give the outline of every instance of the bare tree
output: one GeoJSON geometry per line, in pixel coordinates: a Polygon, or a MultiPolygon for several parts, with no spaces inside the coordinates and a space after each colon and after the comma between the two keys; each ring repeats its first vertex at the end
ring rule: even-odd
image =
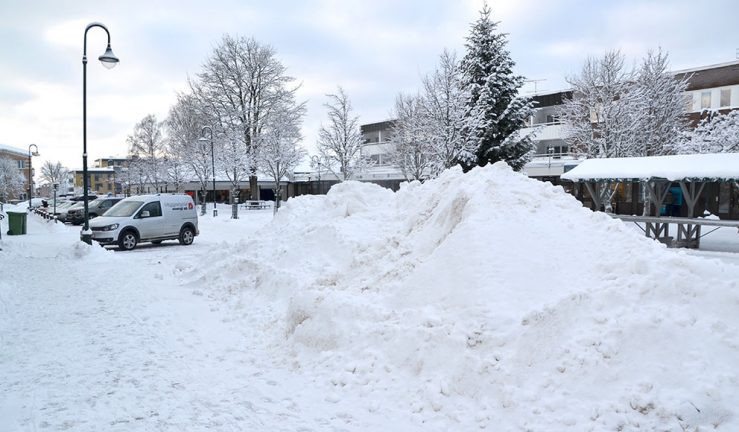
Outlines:
{"type": "Polygon", "coordinates": [[[219,149],[217,159],[217,171],[219,169],[224,173],[231,184],[231,189],[230,200],[232,207],[232,219],[238,219],[238,204],[235,199],[239,193],[241,181],[247,177],[251,171],[250,166],[252,166],[251,160],[254,154],[246,150],[245,145],[240,134],[231,129],[227,130],[214,129],[214,145],[219,149]]]}
{"type": "Polygon", "coordinates": [[[423,112],[425,133],[429,140],[432,155],[429,174],[433,177],[437,176],[440,172],[455,165],[461,160],[470,160],[474,158],[475,147],[473,143],[465,139],[462,133],[464,124],[466,96],[462,86],[462,73],[459,62],[454,54],[444,50],[440,57],[439,64],[433,75],[424,77],[423,82],[423,112]]]}
{"type": "MultiPolygon", "coordinates": [[[[262,44],[251,38],[233,37],[226,35],[203,66],[202,70],[190,84],[193,94],[203,106],[208,108],[213,119],[210,124],[220,129],[233,149],[239,148],[246,153],[243,157],[237,158],[247,163],[252,199],[258,199],[257,166],[260,138],[265,123],[278,101],[286,93],[294,93],[297,88],[286,88],[294,79],[286,75],[286,69],[277,59],[274,49],[270,46],[262,44]],[[232,140],[242,141],[237,143],[232,140]]],[[[227,158],[233,161],[235,156],[227,158]]]]}
{"type": "Polygon", "coordinates": [[[57,184],[61,185],[67,179],[68,171],[60,162],[53,163],[53,162],[47,160],[43,165],[41,169],[41,177],[43,181],[51,185],[57,184]]]}
{"type": "Polygon", "coordinates": [[[0,158],[0,202],[5,202],[12,198],[18,198],[23,191],[25,182],[25,179],[19,170],[17,161],[7,158],[0,158]]]}
{"type": "Polygon", "coordinates": [[[573,97],[564,101],[559,113],[566,136],[565,140],[573,151],[591,158],[602,158],[631,156],[638,146],[637,137],[639,122],[638,104],[640,95],[632,84],[635,79],[634,71],[625,68],[623,55],[618,51],[609,51],[600,59],[591,57],[586,60],[580,75],[566,79],[573,88],[573,97]]]}
{"type": "Polygon", "coordinates": [[[632,156],[647,156],[669,154],[671,149],[678,145],[688,128],[688,120],[686,114],[686,98],[685,94],[690,76],[686,75],[682,79],[678,79],[668,71],[669,64],[668,54],[659,49],[655,52],[650,50],[639,68],[634,85],[636,89],[634,93],[640,95],[637,101],[638,109],[638,131],[637,144],[632,156]]]}
{"type": "Polygon", "coordinates": [[[198,182],[200,190],[201,214],[206,214],[206,198],[208,183],[212,176],[211,143],[200,139],[202,128],[206,123],[205,117],[202,113],[202,108],[197,105],[197,99],[191,95],[185,94],[178,94],[176,103],[170,110],[166,123],[169,137],[168,148],[168,153],[176,154],[185,166],[181,168],[185,174],[194,176],[198,182]]]}
{"type": "Polygon", "coordinates": [[[421,180],[429,176],[429,172],[432,165],[432,147],[424,123],[424,108],[422,99],[419,95],[412,96],[400,94],[396,97],[394,112],[395,121],[391,129],[390,139],[391,149],[390,156],[394,165],[398,166],[407,180],[421,180]]]}
{"type": "Polygon", "coordinates": [[[165,141],[162,134],[161,125],[157,120],[155,115],[151,114],[143,118],[134,128],[133,134],[128,137],[127,141],[130,147],[131,164],[134,164],[134,169],[140,172],[145,182],[152,185],[157,192],[164,185],[163,160],[165,141]]]}
{"type": "Polygon", "coordinates": [[[320,157],[325,161],[325,167],[333,173],[342,181],[350,179],[368,163],[362,159],[361,150],[363,141],[359,128],[358,117],[353,115],[351,103],[348,97],[342,88],[338,86],[338,94],[331,94],[327,95],[330,101],[323,106],[327,108],[328,120],[328,125],[320,128],[317,146],[320,157]]]}
{"type": "Polygon", "coordinates": [[[172,140],[166,140],[162,162],[164,173],[168,182],[172,184],[176,193],[180,193],[183,183],[187,181],[189,172],[188,167],[185,161],[188,156],[187,150],[174,144],[172,140]]]}
{"type": "Polygon", "coordinates": [[[275,184],[275,212],[280,208],[282,179],[291,177],[294,169],[307,154],[305,150],[299,144],[302,139],[300,131],[302,120],[306,111],[304,103],[297,104],[286,99],[265,124],[265,130],[262,136],[259,164],[261,169],[272,177],[275,184]]]}

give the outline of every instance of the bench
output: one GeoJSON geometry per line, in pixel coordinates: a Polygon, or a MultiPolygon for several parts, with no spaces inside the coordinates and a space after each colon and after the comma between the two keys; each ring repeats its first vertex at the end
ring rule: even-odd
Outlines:
{"type": "Polygon", "coordinates": [[[700,238],[713,232],[722,227],[739,228],[739,220],[725,220],[701,218],[668,217],[664,216],[634,216],[610,214],[611,217],[635,223],[644,232],[646,236],[664,243],[669,247],[677,247],[698,248],[700,244],[700,238]],[[669,224],[677,225],[677,240],[669,235],[669,224]],[[716,227],[710,231],[705,233],[701,233],[701,226],[716,227]],[[642,228],[637,223],[644,223],[646,228],[642,228]]]}
{"type": "Polygon", "coordinates": [[[243,202],[243,208],[247,210],[251,210],[266,209],[271,208],[271,202],[267,201],[257,200],[248,200],[243,202]]]}

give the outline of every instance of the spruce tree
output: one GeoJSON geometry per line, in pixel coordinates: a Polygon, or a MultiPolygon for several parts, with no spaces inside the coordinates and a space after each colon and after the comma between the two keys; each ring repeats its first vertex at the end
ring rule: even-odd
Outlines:
{"type": "Polygon", "coordinates": [[[507,34],[497,32],[497,22],[493,22],[490,17],[490,9],[486,4],[482,9],[480,18],[472,25],[466,44],[467,52],[462,62],[464,88],[467,93],[467,109],[465,115],[465,134],[477,150],[473,159],[459,161],[464,169],[468,170],[477,165],[482,166],[499,161],[506,161],[514,170],[520,170],[529,160],[534,148],[530,134],[526,136],[519,133],[533,113],[531,99],[519,96],[519,90],[524,84],[525,78],[514,74],[512,70],[515,64],[506,48],[507,34]]]}

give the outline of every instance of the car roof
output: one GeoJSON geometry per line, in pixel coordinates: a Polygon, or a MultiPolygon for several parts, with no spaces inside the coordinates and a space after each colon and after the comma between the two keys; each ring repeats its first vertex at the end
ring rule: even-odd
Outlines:
{"type": "Polygon", "coordinates": [[[147,202],[154,201],[158,200],[164,202],[171,202],[180,200],[185,199],[192,200],[192,196],[185,194],[149,194],[147,195],[138,195],[125,198],[124,201],[136,201],[147,202]]]}

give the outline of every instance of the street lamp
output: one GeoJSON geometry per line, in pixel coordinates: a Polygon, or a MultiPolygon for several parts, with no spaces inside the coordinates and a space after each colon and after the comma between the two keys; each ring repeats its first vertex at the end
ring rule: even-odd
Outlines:
{"type": "Polygon", "coordinates": [[[54,199],[53,206],[54,204],[53,216],[54,214],[54,222],[56,223],[58,219],[57,220],[57,215],[56,211],[57,207],[57,192],[59,184],[60,183],[53,183],[54,199]]]}
{"type": "Polygon", "coordinates": [[[214,163],[213,138],[213,129],[209,126],[204,126],[201,130],[201,136],[198,140],[202,142],[208,141],[208,138],[205,138],[205,133],[206,129],[210,132],[209,138],[211,150],[212,173],[213,179],[213,187],[212,191],[214,204],[213,215],[215,217],[217,216],[216,189],[216,184],[214,163]]]}
{"type": "Polygon", "coordinates": [[[92,244],[92,235],[89,226],[89,218],[88,195],[89,182],[87,166],[86,124],[86,74],[87,56],[86,52],[87,34],[90,29],[94,27],[99,27],[106,31],[108,38],[108,42],[106,52],[98,58],[106,69],[111,69],[117,65],[119,59],[113,54],[110,43],[110,34],[107,28],[101,23],[94,22],[87,25],[84,34],[83,55],[82,59],[83,69],[83,179],[84,213],[84,226],[81,235],[81,240],[88,244],[92,244]]]}
{"type": "Polygon", "coordinates": [[[28,169],[29,193],[29,200],[28,209],[30,210],[32,206],[33,189],[32,166],[32,161],[31,156],[39,156],[38,148],[36,144],[30,144],[28,150],[28,159],[29,165],[28,169]],[[31,151],[31,147],[34,147],[35,149],[33,153],[31,151]]]}
{"type": "Polygon", "coordinates": [[[319,188],[319,192],[318,194],[320,195],[322,191],[321,174],[321,167],[322,163],[320,157],[315,155],[311,157],[311,164],[318,167],[318,176],[319,188]]]}

